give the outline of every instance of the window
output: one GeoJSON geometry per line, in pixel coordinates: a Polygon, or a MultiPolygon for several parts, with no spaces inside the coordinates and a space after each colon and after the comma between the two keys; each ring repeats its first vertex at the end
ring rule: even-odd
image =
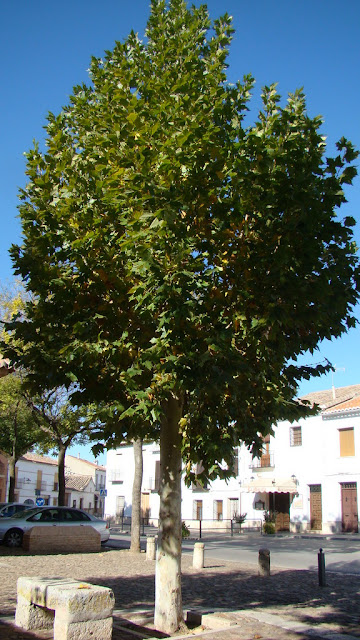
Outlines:
{"type": "Polygon", "coordinates": [[[348,428],[339,430],[340,444],[340,457],[347,457],[354,456],[355,454],[354,430],[355,428],[348,428]]]}
{"type": "MultiPolygon", "coordinates": [[[[192,485],[192,490],[195,491],[202,492],[200,491],[205,491],[208,489],[208,485],[206,481],[202,480],[202,482],[198,481],[193,482],[192,485]]],[[[198,476],[204,471],[204,468],[201,462],[196,465],[195,471],[195,475],[198,476]]]]}
{"type": "Polygon", "coordinates": [[[124,516],[125,500],[125,496],[116,496],[116,516],[118,517],[122,517],[124,516]]]}
{"type": "Polygon", "coordinates": [[[77,505],[76,500],[77,499],[74,499],[72,505],[73,508],[76,508],[77,505]]]}
{"type": "Polygon", "coordinates": [[[237,498],[229,498],[228,501],[228,505],[227,509],[228,513],[228,518],[233,519],[237,516],[239,515],[239,499],[237,498]]]}
{"type": "Polygon", "coordinates": [[[234,448],[233,453],[233,455],[231,463],[229,467],[229,469],[233,472],[235,476],[238,476],[239,472],[238,455],[238,449],[236,448],[234,448]]]}
{"type": "Polygon", "coordinates": [[[292,426],[294,427],[290,427],[290,446],[294,447],[295,446],[302,446],[302,430],[301,426],[292,426]]]}
{"type": "Polygon", "coordinates": [[[221,500],[214,500],[213,519],[218,521],[222,521],[223,519],[223,501],[221,500]]]}
{"type": "Polygon", "coordinates": [[[160,460],[156,461],[155,462],[155,475],[154,486],[153,490],[156,492],[158,492],[160,488],[160,460]]]}
{"type": "Polygon", "coordinates": [[[203,501],[201,500],[194,500],[193,503],[193,519],[198,520],[202,520],[203,508],[203,501]]]}

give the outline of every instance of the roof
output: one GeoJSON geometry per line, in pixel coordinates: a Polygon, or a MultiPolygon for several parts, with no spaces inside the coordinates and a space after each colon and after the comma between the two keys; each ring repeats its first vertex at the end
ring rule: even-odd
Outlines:
{"type": "Polygon", "coordinates": [[[21,459],[36,463],[49,464],[57,466],[58,464],[57,459],[52,458],[48,456],[44,456],[34,453],[28,452],[21,457],[21,459]]]}
{"type": "Polygon", "coordinates": [[[66,459],[71,458],[75,460],[78,460],[89,465],[90,466],[102,471],[106,471],[106,467],[98,464],[95,462],[89,461],[75,456],[69,455],[68,456],[67,454],[66,459]]]}
{"type": "MultiPolygon", "coordinates": [[[[344,403],[352,402],[353,401],[360,396],[360,384],[343,387],[333,388],[328,390],[313,392],[301,397],[300,400],[307,400],[312,404],[318,404],[324,411],[341,409],[345,408],[344,403]]],[[[354,405],[357,407],[360,405],[354,405]]]]}
{"type": "Polygon", "coordinates": [[[327,415],[332,414],[343,412],[349,412],[360,409],[360,395],[358,395],[348,400],[334,406],[327,408],[323,413],[327,415]]]}
{"type": "Polygon", "coordinates": [[[10,366],[10,362],[9,359],[4,359],[0,357],[0,378],[4,377],[9,374],[13,372],[14,372],[14,368],[10,366]]]}
{"type": "Polygon", "coordinates": [[[78,491],[84,491],[89,483],[92,479],[92,477],[88,475],[83,475],[73,474],[65,477],[65,485],[66,489],[70,489],[78,491]]]}

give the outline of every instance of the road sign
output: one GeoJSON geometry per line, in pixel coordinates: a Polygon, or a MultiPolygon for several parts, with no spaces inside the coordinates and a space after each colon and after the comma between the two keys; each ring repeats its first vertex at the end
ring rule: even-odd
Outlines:
{"type": "Polygon", "coordinates": [[[107,489],[100,489],[100,497],[106,497],[107,495],[107,489]]]}
{"type": "Polygon", "coordinates": [[[39,506],[44,506],[45,502],[44,498],[38,497],[36,500],[36,505],[39,506]]]}

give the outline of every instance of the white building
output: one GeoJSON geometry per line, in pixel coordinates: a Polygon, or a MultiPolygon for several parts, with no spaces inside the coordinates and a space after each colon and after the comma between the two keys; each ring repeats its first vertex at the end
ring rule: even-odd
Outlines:
{"type": "Polygon", "coordinates": [[[106,489],[106,467],[93,462],[70,455],[66,455],[65,462],[65,472],[69,482],[69,480],[71,475],[76,474],[86,477],[91,477],[94,487],[92,490],[93,494],[92,499],[92,504],[91,511],[97,515],[103,515],[106,489]]]}
{"type": "MultiPolygon", "coordinates": [[[[358,530],[357,498],[360,470],[360,384],[339,389],[310,394],[305,398],[320,405],[321,411],[317,416],[301,419],[297,423],[279,422],[274,429],[274,436],[265,437],[262,457],[253,459],[248,449],[242,446],[234,450],[234,462],[237,475],[228,482],[217,480],[211,483],[205,490],[195,486],[182,488],[182,518],[188,522],[201,520],[203,527],[230,527],[231,520],[235,515],[247,513],[244,527],[261,526],[265,510],[276,511],[276,526],[277,530],[336,532],[358,530]]],[[[131,515],[132,487],[134,464],[132,447],[125,445],[107,453],[107,494],[105,512],[110,516],[131,515]]],[[[160,466],[159,445],[152,443],[144,445],[143,462],[142,509],[143,517],[157,522],[159,507],[158,485],[160,466]]]]}
{"type": "MultiPolygon", "coordinates": [[[[15,469],[15,501],[26,503],[30,505],[36,504],[37,498],[43,499],[45,505],[58,505],[58,469],[57,460],[48,456],[44,456],[34,453],[27,453],[18,460],[15,469]]],[[[100,497],[100,491],[105,489],[105,483],[106,471],[104,467],[88,461],[66,456],[65,461],[65,502],[66,506],[81,508],[91,513],[102,515],[104,495],[100,497]]]]}

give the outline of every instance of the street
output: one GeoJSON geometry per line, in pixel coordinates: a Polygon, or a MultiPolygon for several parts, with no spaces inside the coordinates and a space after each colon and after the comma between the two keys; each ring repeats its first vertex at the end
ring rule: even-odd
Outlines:
{"type": "MultiPolygon", "coordinates": [[[[360,538],[350,537],[319,537],[269,536],[262,536],[258,534],[244,534],[240,536],[226,539],[216,538],[201,540],[205,545],[205,562],[208,558],[219,560],[256,564],[258,560],[258,552],[260,548],[269,548],[271,555],[271,566],[292,569],[304,569],[317,570],[319,549],[322,548],[325,554],[326,570],[334,572],[360,574],[360,538]]],[[[112,533],[108,545],[113,548],[130,548],[130,534],[112,533]]],[[[192,553],[194,544],[200,540],[183,540],[183,553],[192,553]]],[[[142,537],[141,542],[143,550],[146,546],[146,537],[142,537]]]]}

